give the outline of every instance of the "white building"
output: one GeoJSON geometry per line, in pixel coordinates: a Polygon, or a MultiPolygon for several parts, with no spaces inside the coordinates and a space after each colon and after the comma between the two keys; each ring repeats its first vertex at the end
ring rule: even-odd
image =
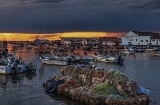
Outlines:
{"type": "Polygon", "coordinates": [[[88,43],[87,39],[83,39],[82,42],[83,45],[87,45],[88,43]]]}
{"type": "Polygon", "coordinates": [[[126,35],[126,36],[121,38],[122,42],[122,45],[149,45],[147,44],[156,45],[160,45],[160,34],[159,33],[145,32],[131,31],[126,35]]]}
{"type": "Polygon", "coordinates": [[[71,41],[64,40],[61,44],[68,45],[72,44],[71,43],[71,41]]]}
{"type": "Polygon", "coordinates": [[[93,44],[91,43],[95,44],[92,42],[96,42],[99,40],[96,38],[92,38],[78,37],[60,37],[61,39],[61,44],[68,45],[68,44],[71,45],[82,45],[93,44]]]}

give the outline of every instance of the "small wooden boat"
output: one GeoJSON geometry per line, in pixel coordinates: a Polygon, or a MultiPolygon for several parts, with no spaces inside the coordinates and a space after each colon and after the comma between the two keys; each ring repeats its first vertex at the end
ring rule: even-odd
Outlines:
{"type": "Polygon", "coordinates": [[[40,58],[42,62],[42,63],[46,64],[50,64],[63,66],[68,65],[68,62],[67,57],[56,57],[58,56],[52,57],[44,57],[40,56],[40,58]]]}

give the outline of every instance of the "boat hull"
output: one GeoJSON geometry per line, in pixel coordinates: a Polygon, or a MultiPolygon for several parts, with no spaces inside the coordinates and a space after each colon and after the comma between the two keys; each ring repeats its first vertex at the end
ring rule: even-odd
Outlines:
{"type": "Polygon", "coordinates": [[[58,65],[63,66],[67,65],[67,61],[55,60],[47,60],[41,59],[42,63],[47,64],[58,65]]]}
{"type": "Polygon", "coordinates": [[[160,56],[160,54],[158,53],[154,53],[149,55],[153,56],[160,56]]]}
{"type": "Polygon", "coordinates": [[[104,62],[113,63],[117,61],[114,59],[103,58],[103,59],[96,60],[99,61],[104,62]]]}
{"type": "Polygon", "coordinates": [[[104,62],[112,63],[117,62],[117,61],[116,57],[107,57],[100,55],[96,55],[98,56],[94,55],[94,59],[97,61],[104,62]]]}
{"type": "Polygon", "coordinates": [[[0,66],[0,74],[7,75],[12,74],[16,74],[14,73],[19,74],[24,72],[24,70],[23,69],[17,70],[15,73],[10,67],[6,66],[0,66]]]}

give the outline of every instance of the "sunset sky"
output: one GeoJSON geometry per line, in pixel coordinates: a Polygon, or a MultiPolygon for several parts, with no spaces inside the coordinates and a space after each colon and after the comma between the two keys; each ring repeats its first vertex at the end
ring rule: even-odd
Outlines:
{"type": "Polygon", "coordinates": [[[93,36],[93,37],[98,35],[103,36],[105,32],[110,33],[115,33],[114,35],[118,33],[125,32],[125,33],[131,31],[131,30],[140,31],[160,32],[160,0],[0,0],[0,39],[15,40],[30,40],[34,38],[35,34],[39,34],[41,26],[42,28],[41,34],[41,38],[57,39],[57,35],[67,36],[69,31],[70,36],[93,36]],[[96,32],[96,34],[86,33],[80,34],[70,33],[71,32],[96,32]]]}
{"type": "Polygon", "coordinates": [[[110,33],[104,32],[66,32],[64,33],[59,33],[43,34],[35,34],[19,33],[0,33],[0,40],[4,40],[4,39],[8,41],[32,41],[36,38],[36,35],[38,35],[38,38],[41,39],[56,40],[60,39],[60,37],[101,37],[108,36],[106,37],[116,36],[120,37],[126,33],[114,33],[108,32],[110,33]]]}

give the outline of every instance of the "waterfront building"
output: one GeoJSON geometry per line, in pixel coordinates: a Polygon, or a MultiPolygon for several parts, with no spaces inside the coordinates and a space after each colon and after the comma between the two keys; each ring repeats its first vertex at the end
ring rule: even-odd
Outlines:
{"type": "Polygon", "coordinates": [[[88,44],[88,43],[87,39],[83,39],[82,41],[82,45],[84,45],[88,44]]]}
{"type": "Polygon", "coordinates": [[[34,40],[34,43],[37,44],[45,44],[49,43],[49,40],[43,40],[38,39],[34,40]]]}
{"type": "Polygon", "coordinates": [[[2,40],[4,41],[0,41],[0,53],[4,53],[3,52],[7,47],[8,44],[6,40],[2,40]]]}
{"type": "Polygon", "coordinates": [[[59,46],[61,45],[61,40],[55,40],[53,44],[59,46]]]}
{"type": "Polygon", "coordinates": [[[155,46],[160,45],[160,34],[159,33],[147,32],[132,31],[130,31],[126,36],[121,38],[122,42],[122,45],[140,45],[144,46],[149,45],[154,45],[155,46]]]}
{"type": "Polygon", "coordinates": [[[61,44],[66,45],[83,45],[96,44],[98,43],[98,38],[91,38],[77,37],[60,37],[61,39],[61,44]],[[96,42],[96,43],[95,44],[95,42],[96,42]]]}
{"type": "Polygon", "coordinates": [[[99,37],[99,44],[102,45],[109,45],[107,46],[117,45],[119,42],[120,44],[120,42],[119,38],[115,37],[99,37]]]}

